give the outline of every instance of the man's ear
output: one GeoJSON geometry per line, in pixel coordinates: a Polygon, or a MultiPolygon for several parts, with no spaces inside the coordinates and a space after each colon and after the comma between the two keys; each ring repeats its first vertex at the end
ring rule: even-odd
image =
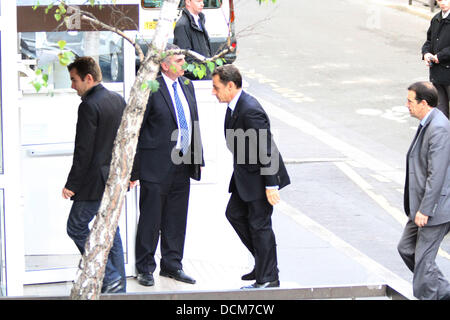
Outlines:
{"type": "Polygon", "coordinates": [[[91,83],[95,82],[95,81],[92,75],[88,73],[85,78],[85,81],[89,81],[91,83]]]}
{"type": "Polygon", "coordinates": [[[160,64],[160,69],[161,67],[162,71],[167,72],[169,67],[168,68],[168,64],[164,62],[163,62],[160,64]]]}

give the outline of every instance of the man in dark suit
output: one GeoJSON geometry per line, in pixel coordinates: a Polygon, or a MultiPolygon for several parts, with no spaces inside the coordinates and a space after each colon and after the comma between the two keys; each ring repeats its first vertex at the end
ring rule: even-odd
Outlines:
{"type": "MultiPolygon", "coordinates": [[[[138,275],[137,279],[140,284],[146,286],[152,286],[154,282],[153,273],[156,267],[155,252],[161,235],[161,252],[160,275],[184,282],[194,284],[195,280],[185,273],[182,266],[190,187],[190,178],[200,181],[200,168],[203,164],[203,155],[198,122],[198,114],[194,88],[192,82],[187,82],[183,75],[184,55],[168,55],[161,63],[161,74],[157,79],[159,86],[158,91],[152,94],[149,98],[140,133],[137,153],[131,181],[140,180],[140,214],[136,238],[136,267],[138,275]]],[[[180,49],[169,44],[166,49],[180,49]]]]}
{"type": "MultiPolygon", "coordinates": [[[[180,18],[177,22],[174,31],[174,44],[178,46],[182,49],[191,50],[196,52],[205,57],[211,57],[212,53],[209,35],[205,27],[205,17],[202,12],[204,5],[203,0],[185,0],[185,7],[182,11],[182,14],[180,18]]],[[[185,76],[192,80],[196,80],[199,78],[190,72],[186,72],[185,76]]],[[[189,57],[186,58],[188,63],[193,63],[194,59],[189,57]]],[[[201,79],[210,79],[209,71],[206,76],[201,79]]]]}
{"type": "Polygon", "coordinates": [[[242,241],[254,257],[255,261],[255,268],[250,273],[243,276],[242,280],[257,280],[253,284],[242,289],[275,287],[279,286],[275,235],[272,229],[271,217],[274,205],[280,201],[279,190],[289,184],[290,180],[281,156],[272,138],[269,119],[262,107],[256,99],[242,90],[242,78],[238,69],[233,65],[225,65],[216,69],[212,74],[213,84],[213,93],[220,102],[228,104],[225,122],[225,133],[227,146],[233,154],[233,164],[234,170],[229,187],[229,192],[232,193],[226,210],[226,216],[242,241]]]}
{"type": "MultiPolygon", "coordinates": [[[[90,57],[80,57],[68,66],[73,89],[75,89],[82,100],[78,110],[78,118],[76,128],[75,146],[72,166],[62,193],[65,199],[71,198],[73,202],[67,224],[68,235],[73,239],[79,250],[83,255],[85,243],[89,234],[89,222],[94,218],[98,211],[108,177],[112,154],[113,145],[121,120],[122,114],[126,104],[123,98],[119,94],[109,91],[101,85],[102,76],[101,71],[95,60],[90,57]]],[[[126,292],[126,286],[124,256],[119,229],[118,227],[109,255],[103,280],[102,293],[126,292]]]]}
{"type": "Polygon", "coordinates": [[[442,10],[431,19],[429,28],[427,32],[427,38],[422,47],[422,57],[429,69],[430,80],[436,88],[438,92],[438,103],[437,108],[444,113],[447,118],[449,117],[450,85],[450,2],[447,0],[438,0],[437,2],[442,10]]]}
{"type": "Polygon", "coordinates": [[[444,236],[450,231],[450,125],[448,120],[440,110],[436,108],[438,97],[436,88],[429,82],[418,82],[411,85],[408,89],[407,106],[412,116],[420,120],[420,124],[415,137],[407,153],[406,176],[404,195],[404,204],[405,212],[409,218],[398,246],[399,253],[409,269],[414,273],[413,280],[413,293],[416,298],[425,300],[450,299],[450,285],[436,264],[435,259],[444,236]]]}

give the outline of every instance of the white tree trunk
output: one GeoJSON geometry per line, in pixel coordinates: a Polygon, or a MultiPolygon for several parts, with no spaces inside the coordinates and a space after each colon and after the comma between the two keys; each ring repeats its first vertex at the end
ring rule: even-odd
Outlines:
{"type": "Polygon", "coordinates": [[[159,68],[161,54],[164,50],[173,28],[173,23],[176,17],[179,0],[165,0],[161,9],[160,17],[154,38],[143,63],[142,62],[131,91],[129,100],[125,109],[119,129],[115,140],[110,171],[100,208],[85,246],[85,252],[80,262],[74,285],[71,292],[71,299],[82,299],[97,300],[100,296],[107,258],[113,242],[125,196],[127,191],[138,140],[139,133],[150,91],[149,87],[143,91],[142,85],[156,78],[159,68]]]}

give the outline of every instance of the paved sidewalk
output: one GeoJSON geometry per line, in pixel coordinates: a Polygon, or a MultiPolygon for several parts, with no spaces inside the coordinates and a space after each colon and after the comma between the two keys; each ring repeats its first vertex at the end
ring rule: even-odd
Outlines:
{"type": "MultiPolygon", "coordinates": [[[[159,268],[155,272],[155,287],[141,287],[133,277],[127,279],[127,293],[148,293],[182,291],[194,291],[237,290],[241,287],[250,283],[240,280],[241,275],[250,271],[253,266],[253,260],[231,227],[224,214],[229,195],[227,191],[232,169],[231,154],[226,150],[223,135],[223,118],[226,106],[219,104],[212,99],[208,99],[199,109],[201,120],[206,118],[202,116],[209,112],[208,124],[201,125],[202,130],[215,128],[214,132],[203,140],[205,150],[211,150],[205,154],[207,166],[203,171],[205,182],[192,183],[184,261],[184,270],[198,281],[195,285],[186,284],[159,276],[159,268]]],[[[412,298],[410,284],[369,258],[286,202],[284,201],[275,207],[273,221],[278,247],[281,288],[306,288],[344,286],[374,286],[386,284],[407,297],[412,298]]],[[[68,296],[73,285],[69,282],[62,283],[24,286],[24,296],[68,296]]],[[[311,140],[309,136],[299,131],[295,131],[296,141],[309,142],[307,146],[302,145],[302,152],[312,152],[316,154],[318,150],[324,150],[329,155],[331,151],[338,159],[344,157],[320,142],[311,140]]],[[[292,129],[276,119],[272,119],[273,131],[284,135],[284,131],[292,129]]],[[[295,156],[288,146],[279,145],[285,158],[295,156]]],[[[202,90],[210,93],[210,88],[206,82],[202,90]]],[[[271,118],[272,106],[268,105],[266,110],[271,118]]],[[[247,88],[250,93],[252,88],[247,88]]]]}

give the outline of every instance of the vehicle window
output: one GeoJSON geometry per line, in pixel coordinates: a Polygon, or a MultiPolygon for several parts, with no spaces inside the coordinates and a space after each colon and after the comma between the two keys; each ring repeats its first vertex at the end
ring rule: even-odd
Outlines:
{"type": "MultiPolygon", "coordinates": [[[[159,8],[161,7],[164,0],[141,0],[141,4],[143,8],[159,8]]],[[[204,8],[218,8],[221,6],[222,0],[204,0],[204,8]]],[[[179,9],[180,8],[184,7],[184,0],[181,0],[179,5],[179,9]]]]}
{"type": "Polygon", "coordinates": [[[41,68],[47,71],[50,67],[49,82],[50,89],[66,88],[70,88],[71,86],[67,68],[59,64],[58,54],[61,52],[57,42],[61,40],[65,41],[65,50],[69,50],[77,56],[93,56],[98,62],[102,71],[103,78],[103,82],[123,82],[123,38],[112,32],[106,31],[94,31],[86,32],[72,31],[64,32],[23,32],[18,34],[22,59],[34,61],[35,65],[31,65],[31,68],[41,68]]]}

